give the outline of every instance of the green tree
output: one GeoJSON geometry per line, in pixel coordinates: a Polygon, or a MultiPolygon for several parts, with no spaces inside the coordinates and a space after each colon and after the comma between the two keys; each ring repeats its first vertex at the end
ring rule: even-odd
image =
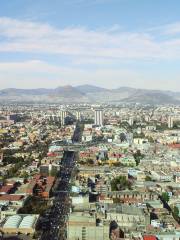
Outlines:
{"type": "Polygon", "coordinates": [[[119,176],[115,178],[111,181],[111,187],[112,191],[117,191],[124,190],[128,188],[129,189],[131,189],[132,185],[132,183],[128,180],[127,180],[125,176],[119,176]]]}
{"type": "Polygon", "coordinates": [[[121,142],[123,142],[127,140],[125,133],[121,132],[123,133],[120,133],[119,137],[120,137],[121,142]]]}
{"type": "Polygon", "coordinates": [[[178,218],[179,216],[179,211],[178,207],[175,206],[173,209],[173,214],[175,218],[178,218]]]}
{"type": "Polygon", "coordinates": [[[146,176],[145,179],[145,181],[152,181],[152,178],[150,176],[146,176]]]}
{"type": "Polygon", "coordinates": [[[148,141],[151,143],[154,143],[154,139],[152,137],[148,137],[148,141]]]}
{"type": "Polygon", "coordinates": [[[163,192],[162,195],[162,199],[166,202],[168,202],[170,198],[169,199],[169,194],[167,192],[163,192]]]}
{"type": "Polygon", "coordinates": [[[56,168],[53,168],[50,173],[50,176],[56,177],[56,176],[58,172],[56,168]]]}
{"type": "Polygon", "coordinates": [[[159,126],[157,123],[156,128],[156,130],[161,131],[167,130],[168,129],[168,125],[165,123],[161,123],[159,126]]]}
{"type": "Polygon", "coordinates": [[[95,164],[94,163],[94,160],[92,159],[87,159],[87,163],[91,165],[95,164]]]}
{"type": "Polygon", "coordinates": [[[138,166],[142,158],[143,159],[144,158],[144,154],[143,153],[142,155],[140,150],[137,150],[136,153],[133,154],[134,158],[136,162],[137,167],[138,166]]]}
{"type": "Polygon", "coordinates": [[[21,174],[21,177],[27,179],[29,176],[29,174],[25,171],[24,170],[21,174]]]}

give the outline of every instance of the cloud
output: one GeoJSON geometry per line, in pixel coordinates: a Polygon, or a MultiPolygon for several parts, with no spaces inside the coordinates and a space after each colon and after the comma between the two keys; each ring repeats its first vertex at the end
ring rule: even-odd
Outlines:
{"type": "Polygon", "coordinates": [[[180,34],[180,22],[175,22],[177,23],[168,24],[164,26],[161,27],[161,30],[163,34],[168,35],[175,35],[180,34]]]}
{"type": "MultiPolygon", "coordinates": [[[[61,29],[54,27],[50,25],[37,22],[24,21],[8,18],[0,18],[0,52],[13,52],[36,53],[56,54],[61,55],[66,55],[77,59],[82,58],[87,62],[89,58],[97,60],[97,58],[107,60],[132,60],[173,59],[179,59],[180,55],[179,51],[180,47],[180,38],[174,38],[172,37],[159,40],[156,34],[151,31],[151,33],[147,31],[141,32],[128,32],[122,31],[120,27],[116,25],[104,30],[92,30],[81,27],[69,27],[61,29]]],[[[167,30],[168,34],[169,24],[160,29],[164,31],[167,30]]],[[[174,32],[177,32],[178,27],[174,27],[174,32]]]]}
{"type": "Polygon", "coordinates": [[[143,87],[152,88],[151,86],[157,86],[154,88],[163,88],[176,89],[178,85],[178,73],[171,69],[169,76],[165,68],[162,72],[162,64],[164,61],[175,60],[177,64],[180,59],[180,43],[179,28],[180,24],[176,23],[145,30],[140,32],[130,31],[124,31],[122,27],[117,24],[105,29],[89,29],[85,27],[76,27],[56,28],[48,24],[32,21],[25,21],[14,19],[0,17],[0,53],[24,53],[25,58],[30,55],[26,53],[35,53],[37,59],[15,62],[0,62],[0,88],[11,87],[27,88],[38,87],[54,87],[61,85],[93,84],[111,88],[121,86],[143,87]],[[148,70],[136,68],[137,63],[143,62],[148,61],[148,70]],[[152,66],[149,62],[156,63],[160,63],[161,71],[154,69],[154,72],[149,70],[152,66]],[[59,61],[67,60],[62,67],[59,62],[59,61]],[[56,64],[50,64],[52,58],[56,64]],[[49,59],[45,61],[38,59],[49,59]],[[136,65],[131,65],[132,61],[136,65]],[[46,54],[46,58],[42,57],[46,54]]]}
{"type": "Polygon", "coordinates": [[[117,69],[101,66],[95,69],[85,68],[78,66],[60,67],[57,65],[50,64],[47,62],[36,59],[28,61],[10,62],[0,62],[0,87],[1,89],[9,87],[22,88],[54,88],[58,86],[67,85],[72,85],[74,86],[82,84],[91,84],[109,88],[115,88],[121,86],[126,86],[138,88],[161,89],[172,90],[176,91],[180,88],[179,79],[179,73],[175,72],[169,73],[164,68],[165,74],[159,74],[158,70],[151,69],[148,73],[139,69],[133,69],[129,67],[121,67],[121,66],[117,69]]]}
{"type": "Polygon", "coordinates": [[[0,84],[1,88],[11,87],[22,88],[42,87],[43,86],[52,88],[61,85],[65,85],[69,84],[71,85],[86,84],[90,83],[95,85],[99,85],[109,87],[109,88],[116,87],[120,84],[125,85],[133,78],[138,78],[139,74],[131,70],[127,69],[107,69],[101,68],[94,70],[69,67],[61,67],[50,64],[44,61],[36,60],[30,60],[32,61],[14,62],[6,62],[0,63],[0,84]],[[109,85],[109,79],[113,79],[112,80],[109,85]]]}
{"type": "MultiPolygon", "coordinates": [[[[56,73],[60,71],[60,69],[56,66],[49,64],[46,62],[38,60],[28,60],[30,61],[14,62],[0,62],[0,73],[8,73],[9,71],[13,73],[11,74],[26,73],[31,73],[29,72],[36,73],[49,73],[51,74],[56,73]]],[[[63,69],[62,67],[61,69],[63,69]]]]}

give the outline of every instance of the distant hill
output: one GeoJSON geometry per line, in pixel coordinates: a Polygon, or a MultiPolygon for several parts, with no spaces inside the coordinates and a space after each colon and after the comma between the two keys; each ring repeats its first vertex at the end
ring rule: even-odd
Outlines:
{"type": "Polygon", "coordinates": [[[21,95],[39,95],[50,94],[50,92],[54,91],[51,89],[40,88],[36,89],[20,89],[12,88],[8,88],[6,89],[0,90],[0,96],[14,96],[18,95],[17,96],[20,94],[21,95]]]}
{"type": "Polygon", "coordinates": [[[180,104],[180,93],[178,92],[167,91],[155,90],[139,89],[127,87],[122,87],[115,89],[108,89],[95,86],[91,85],[82,85],[74,87],[69,85],[65,86],[61,86],[54,89],[47,89],[43,88],[33,89],[21,89],[11,88],[0,90],[0,102],[29,102],[58,103],[73,103],[84,102],[89,103],[93,102],[104,103],[116,103],[121,102],[134,103],[157,104],[180,104]]]}
{"type": "Polygon", "coordinates": [[[60,99],[60,101],[69,102],[88,102],[88,99],[85,94],[81,92],[77,89],[76,88],[69,85],[61,87],[59,87],[54,89],[48,97],[50,97],[47,99],[51,98],[51,101],[55,101],[59,102],[60,99]]]}
{"type": "Polygon", "coordinates": [[[86,94],[89,93],[101,92],[108,91],[108,89],[103,88],[91,85],[85,84],[87,85],[80,85],[75,87],[76,89],[86,94]]]}
{"type": "Polygon", "coordinates": [[[58,96],[62,96],[66,98],[82,97],[86,95],[85,94],[81,92],[76,88],[69,85],[61,87],[59,87],[54,89],[52,93],[52,95],[54,95],[58,97],[58,96]]]}
{"type": "Polygon", "coordinates": [[[123,99],[124,102],[138,102],[148,104],[177,104],[179,101],[171,96],[168,95],[163,92],[157,91],[139,90],[136,91],[136,92],[131,95],[127,98],[123,99]]]}

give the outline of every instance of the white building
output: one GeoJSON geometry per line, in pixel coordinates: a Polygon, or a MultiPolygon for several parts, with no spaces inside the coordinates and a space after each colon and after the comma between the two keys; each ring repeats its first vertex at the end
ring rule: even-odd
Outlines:
{"type": "Polygon", "coordinates": [[[14,215],[7,218],[3,226],[0,227],[0,230],[5,233],[8,234],[14,234],[19,232],[23,234],[32,234],[35,232],[35,228],[37,221],[39,217],[39,215],[32,215],[28,214],[30,215],[14,215]]]}
{"type": "Polygon", "coordinates": [[[60,111],[61,127],[62,126],[66,125],[65,124],[65,118],[66,118],[68,114],[67,111],[61,110],[63,111],[60,111]]]}
{"type": "Polygon", "coordinates": [[[130,126],[133,126],[134,122],[134,118],[132,117],[130,117],[128,122],[130,126]]]}
{"type": "Polygon", "coordinates": [[[146,122],[150,122],[150,118],[151,119],[149,115],[145,115],[145,120],[146,122]]]}
{"type": "Polygon", "coordinates": [[[103,126],[103,110],[101,109],[95,109],[95,125],[99,126],[103,126]]]}
{"type": "Polygon", "coordinates": [[[76,113],[76,119],[79,121],[81,121],[81,113],[82,112],[78,111],[76,113]]]}
{"type": "Polygon", "coordinates": [[[174,117],[170,116],[168,118],[168,128],[173,128],[173,118],[174,117]]]}

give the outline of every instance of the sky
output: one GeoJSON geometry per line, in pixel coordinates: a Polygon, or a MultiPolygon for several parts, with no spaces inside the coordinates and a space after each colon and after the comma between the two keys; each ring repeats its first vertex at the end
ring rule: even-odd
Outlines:
{"type": "Polygon", "coordinates": [[[123,86],[139,88],[180,91],[180,0],[174,0],[64,0],[9,0],[0,0],[0,89],[9,88],[54,88],[59,86],[68,85],[76,86],[83,84],[89,84],[109,88],[117,88],[123,86]]]}

